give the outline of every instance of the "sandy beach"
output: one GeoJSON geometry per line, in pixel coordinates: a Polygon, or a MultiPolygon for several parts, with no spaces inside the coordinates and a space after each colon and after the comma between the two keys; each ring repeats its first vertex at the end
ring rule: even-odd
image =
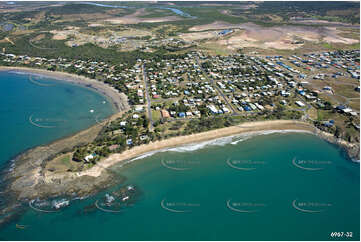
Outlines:
{"type": "Polygon", "coordinates": [[[139,158],[150,153],[166,150],[171,148],[194,145],[199,147],[206,143],[225,137],[236,136],[242,134],[248,135],[254,133],[258,134],[267,133],[270,131],[281,132],[303,132],[312,133],[332,143],[339,145],[347,150],[359,150],[358,146],[350,143],[343,144],[325,134],[309,123],[293,120],[272,120],[268,121],[248,122],[238,125],[185,136],[174,137],[169,139],[153,142],[143,145],[134,147],[121,153],[116,153],[100,161],[90,169],[78,172],[73,172],[69,171],[65,172],[54,173],[46,169],[39,162],[51,160],[52,157],[67,147],[72,147],[77,144],[82,142],[91,140],[95,138],[102,125],[98,124],[73,136],[56,141],[46,146],[39,146],[24,153],[16,159],[16,165],[14,170],[9,176],[18,178],[8,185],[10,194],[17,194],[17,199],[28,199],[40,197],[56,196],[60,194],[71,194],[75,193],[79,196],[87,196],[116,183],[119,176],[114,174],[109,168],[116,165],[126,170],[126,164],[133,162],[138,162],[133,158],[139,158]]]}
{"type": "Polygon", "coordinates": [[[269,121],[247,122],[240,125],[224,128],[209,131],[185,136],[174,137],[169,139],[153,142],[135,147],[118,154],[112,154],[107,158],[99,162],[95,166],[88,170],[76,173],[76,176],[91,176],[96,177],[100,176],[103,170],[117,164],[125,163],[129,160],[150,152],[171,148],[188,144],[197,143],[234,135],[254,132],[276,130],[302,131],[311,133],[315,131],[315,128],[310,124],[301,121],[285,120],[273,120],[269,121]]]}
{"type": "Polygon", "coordinates": [[[102,188],[107,187],[114,182],[116,178],[108,168],[116,165],[122,166],[132,161],[133,159],[149,153],[186,145],[197,144],[225,137],[248,133],[270,131],[292,131],[313,133],[328,141],[339,145],[349,151],[356,152],[360,149],[354,145],[344,141],[337,140],[333,137],[327,135],[316,129],[312,124],[300,121],[292,120],[274,120],[243,123],[239,125],[183,136],[175,137],[134,147],[121,153],[112,154],[89,169],[78,172],[72,171],[54,173],[44,168],[46,162],[50,160],[59,153],[68,150],[77,145],[89,142],[95,138],[102,127],[109,121],[117,117],[129,109],[125,94],[119,92],[113,88],[102,82],[71,74],[19,67],[0,67],[0,71],[15,71],[31,73],[47,76],[66,81],[96,90],[112,100],[112,101],[119,111],[106,121],[99,123],[88,129],[71,136],[55,141],[47,145],[36,147],[25,152],[18,156],[15,160],[16,165],[13,172],[7,178],[17,177],[9,186],[9,191],[13,192],[18,195],[18,199],[40,197],[46,197],[50,195],[65,194],[71,194],[75,192],[80,195],[89,195],[102,188]]]}
{"type": "Polygon", "coordinates": [[[88,88],[90,88],[105,96],[112,103],[114,107],[118,112],[129,109],[128,101],[127,100],[127,96],[123,93],[118,92],[116,89],[106,84],[101,81],[99,81],[74,74],[67,73],[63,72],[53,71],[49,71],[41,69],[37,69],[24,67],[7,67],[1,66],[0,71],[9,71],[24,72],[47,76],[59,80],[69,82],[73,84],[82,86],[88,88]]]}

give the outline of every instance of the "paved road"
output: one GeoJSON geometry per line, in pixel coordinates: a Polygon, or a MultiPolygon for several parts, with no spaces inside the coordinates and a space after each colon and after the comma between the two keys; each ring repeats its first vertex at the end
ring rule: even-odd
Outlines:
{"type": "Polygon", "coordinates": [[[145,88],[147,101],[147,107],[148,117],[150,121],[150,131],[153,131],[154,127],[154,123],[152,118],[151,105],[151,101],[149,93],[149,89],[148,84],[146,71],[145,66],[145,64],[142,65],[143,76],[143,80],[145,84],[145,88]]]}
{"type": "Polygon", "coordinates": [[[164,98],[156,99],[151,102],[156,103],[162,103],[166,101],[169,101],[167,102],[172,101],[178,101],[179,99],[179,97],[174,97],[176,98],[164,98]]]}
{"type": "Polygon", "coordinates": [[[229,103],[227,98],[220,89],[214,82],[214,80],[209,78],[207,74],[201,65],[198,59],[198,57],[196,60],[206,79],[211,82],[212,86],[216,87],[215,88],[222,97],[232,112],[232,114],[236,114],[237,113],[233,106],[229,103]]]}

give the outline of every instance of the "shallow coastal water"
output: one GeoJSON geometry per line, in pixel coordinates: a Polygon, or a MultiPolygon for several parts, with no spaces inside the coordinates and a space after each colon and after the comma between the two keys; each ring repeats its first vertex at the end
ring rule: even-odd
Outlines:
{"type": "Polygon", "coordinates": [[[45,144],[84,129],[109,116],[116,111],[109,100],[105,97],[94,91],[89,88],[82,87],[62,81],[43,76],[21,72],[9,71],[0,71],[0,88],[1,92],[0,99],[0,131],[2,135],[0,137],[0,167],[4,166],[9,164],[9,160],[21,152],[27,149],[38,145],[45,144]]]}
{"type": "Polygon", "coordinates": [[[359,200],[360,180],[359,164],[347,160],[339,148],[326,142],[311,134],[293,133],[274,133],[250,137],[245,135],[238,137],[219,139],[206,145],[175,148],[134,161],[122,167],[112,167],[113,171],[128,178],[124,185],[133,184],[141,193],[134,205],[123,209],[120,213],[109,213],[93,208],[84,213],[84,208],[92,205],[108,191],[103,192],[87,199],[72,201],[70,206],[56,213],[46,214],[29,209],[20,220],[10,224],[0,230],[0,239],[13,240],[329,240],[331,232],[352,232],[352,240],[359,240],[359,200]],[[15,223],[26,226],[24,230],[16,228],[15,223]]]}

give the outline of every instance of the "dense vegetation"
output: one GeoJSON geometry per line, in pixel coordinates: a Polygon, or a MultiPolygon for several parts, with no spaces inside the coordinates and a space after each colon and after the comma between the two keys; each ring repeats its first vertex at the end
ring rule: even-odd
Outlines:
{"type": "Polygon", "coordinates": [[[70,47],[65,45],[63,40],[51,40],[51,34],[46,34],[46,37],[35,43],[32,39],[36,37],[37,34],[29,34],[31,35],[20,36],[13,40],[16,45],[6,42],[0,43],[0,49],[5,48],[6,52],[18,55],[39,56],[40,51],[42,57],[50,59],[56,59],[59,57],[75,60],[88,60],[102,62],[106,62],[112,64],[117,64],[122,63],[130,66],[134,65],[137,59],[145,59],[160,60],[174,57],[174,55],[168,55],[167,50],[163,48],[159,48],[159,50],[153,53],[139,51],[139,50],[124,52],[119,52],[113,48],[108,48],[106,49],[89,43],[87,44],[75,47],[70,47]]]}
{"type": "MultiPolygon", "coordinates": [[[[82,27],[82,31],[100,31],[101,27],[89,29],[88,24],[89,20],[82,19],[75,21],[57,21],[60,15],[104,13],[108,12],[109,8],[80,4],[65,4],[64,6],[44,8],[45,16],[41,21],[29,25],[28,18],[32,18],[40,12],[36,11],[20,12],[11,14],[7,13],[0,15],[6,21],[12,20],[16,25],[25,25],[31,30],[42,30],[35,33],[12,35],[11,39],[14,43],[5,40],[0,43],[0,49],[5,49],[6,53],[36,57],[43,57],[50,59],[65,58],[75,63],[79,60],[86,62],[104,62],[107,66],[101,74],[107,73],[110,66],[114,67],[115,74],[118,68],[132,68],[139,58],[150,60],[147,64],[147,68],[156,68],[156,64],[166,59],[186,58],[186,54],[175,53],[195,48],[197,45],[179,46],[169,44],[165,47],[161,45],[151,46],[154,52],[147,52],[139,50],[122,52],[117,51],[117,47],[102,48],[93,44],[89,44],[71,47],[65,45],[66,40],[54,40],[48,30],[61,29],[68,25],[82,27]]],[[[162,118],[154,123],[154,131],[148,130],[149,120],[143,113],[137,119],[130,115],[109,123],[93,142],[73,149],[73,161],[83,162],[86,155],[93,154],[97,157],[90,162],[95,163],[103,157],[107,157],[111,152],[121,152],[131,147],[174,136],[184,135],[236,125],[246,121],[281,119],[301,119],[303,112],[292,110],[287,110],[282,106],[278,105],[271,111],[267,110],[258,112],[256,116],[251,113],[243,115],[211,115],[209,110],[204,104],[198,107],[202,118],[196,118],[166,122],[162,118]],[[121,125],[120,121],[126,121],[126,125],[121,125]]],[[[177,32],[188,32],[188,28],[195,25],[210,23],[216,21],[224,21],[232,23],[239,23],[249,21],[249,17],[258,23],[265,24],[272,19],[267,14],[277,15],[284,21],[288,21],[292,17],[329,19],[355,23],[359,21],[359,14],[350,14],[359,9],[359,4],[350,2],[259,2],[257,8],[239,8],[243,3],[227,2],[233,6],[208,6],[203,8],[193,7],[200,2],[178,2],[175,7],[197,18],[186,18],[176,21],[157,23],[143,23],[131,26],[140,29],[152,28],[155,35],[161,38],[176,35],[177,32]],[[221,12],[222,9],[230,11],[234,16],[221,12]],[[255,16],[261,16],[261,18],[252,18],[255,16]],[[159,28],[160,24],[165,26],[159,28]]],[[[127,88],[124,79],[114,80],[94,72],[90,74],[83,70],[76,68],[72,65],[63,71],[91,77],[109,84],[128,95],[130,104],[140,104],[136,89],[127,88]]],[[[222,75],[248,75],[254,71],[248,67],[243,69],[237,68],[218,71],[222,75]]],[[[345,137],[350,141],[354,141],[349,132],[344,132],[337,126],[326,131],[334,133],[336,137],[345,137]]],[[[267,75],[272,73],[264,72],[255,82],[251,83],[249,88],[268,84],[267,75]]],[[[171,104],[168,109],[177,113],[190,111],[189,105],[179,104],[171,104]]],[[[168,16],[169,11],[158,11],[151,9],[145,17],[168,16]]],[[[111,15],[112,16],[120,16],[134,12],[136,8],[130,8],[111,15]]],[[[173,85],[164,86],[160,80],[157,84],[157,90],[164,91],[171,89],[173,85]]],[[[202,67],[207,70],[215,67],[211,61],[202,62],[202,67]]],[[[265,97],[258,103],[264,106],[273,104],[271,99],[265,97]]],[[[142,7],[150,6],[154,7],[159,5],[141,3],[128,3],[133,6],[142,7]]],[[[0,32],[0,39],[9,36],[9,32],[0,32]]],[[[48,65],[43,67],[59,71],[58,67],[48,65]]],[[[331,110],[331,103],[326,102],[324,109],[331,110]]],[[[316,121],[314,126],[324,128],[321,122],[316,121]]],[[[131,38],[149,40],[151,36],[131,38]]],[[[236,63],[247,65],[241,57],[236,63]]],[[[0,65],[14,65],[7,62],[0,61],[0,65]]],[[[235,86],[241,89],[244,85],[236,83],[235,86]]],[[[204,94],[194,97],[205,98],[204,94]]],[[[33,64],[27,67],[37,67],[33,64]]]]}
{"type": "Polygon", "coordinates": [[[268,14],[279,15],[285,20],[289,20],[292,16],[305,17],[319,19],[331,20],[347,22],[355,24],[360,22],[360,7],[359,3],[355,2],[335,1],[336,2],[304,1],[266,1],[259,3],[257,8],[253,8],[246,11],[242,9],[233,9],[232,13],[236,15],[244,15],[247,11],[247,16],[263,15],[268,14]]]}

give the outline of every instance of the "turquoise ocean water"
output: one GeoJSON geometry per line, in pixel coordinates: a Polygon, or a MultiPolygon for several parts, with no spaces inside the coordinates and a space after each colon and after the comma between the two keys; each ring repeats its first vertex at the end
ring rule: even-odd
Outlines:
{"type": "Polygon", "coordinates": [[[134,185],[140,193],[132,206],[125,207],[118,213],[108,213],[93,207],[94,203],[115,187],[87,199],[71,201],[70,206],[53,213],[43,213],[28,209],[20,219],[0,229],[0,240],[330,240],[332,232],[351,232],[353,237],[343,237],[344,240],[359,240],[360,201],[359,164],[349,161],[340,149],[310,134],[298,133],[270,133],[256,136],[242,135],[238,137],[226,138],[203,144],[191,145],[177,148],[138,159],[122,167],[116,166],[111,169],[121,176],[127,177],[124,183],[118,186],[134,185]],[[24,225],[25,229],[16,229],[16,224],[24,225]]]}
{"type": "Polygon", "coordinates": [[[3,165],[20,152],[40,144],[45,144],[54,140],[71,134],[86,128],[92,125],[115,112],[114,108],[105,97],[90,89],[42,76],[36,75],[30,75],[24,72],[2,71],[0,74],[0,130],[1,134],[0,139],[0,166],[3,165]]]}

